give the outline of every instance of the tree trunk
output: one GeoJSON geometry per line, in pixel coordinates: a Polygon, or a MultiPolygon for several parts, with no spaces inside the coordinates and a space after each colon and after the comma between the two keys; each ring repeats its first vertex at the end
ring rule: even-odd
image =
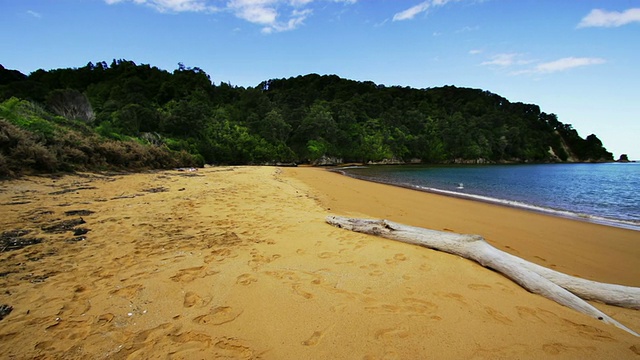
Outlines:
{"type": "Polygon", "coordinates": [[[493,247],[478,235],[465,235],[426,229],[399,224],[385,220],[374,220],[358,219],[334,216],[327,216],[326,221],[331,225],[349,230],[378,236],[399,241],[422,246],[460,256],[475,261],[508,277],[529,291],[546,297],[568,307],[618,327],[638,337],[639,335],[585,301],[590,300],[632,309],[640,309],[640,288],[597,282],[578,278],[555,271],[527,261],[493,247]]]}

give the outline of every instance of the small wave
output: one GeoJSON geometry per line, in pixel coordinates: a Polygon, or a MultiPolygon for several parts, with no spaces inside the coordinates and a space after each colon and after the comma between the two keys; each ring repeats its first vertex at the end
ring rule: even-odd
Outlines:
{"type": "Polygon", "coordinates": [[[402,187],[413,188],[422,191],[449,196],[466,199],[479,201],[517,208],[543,213],[551,215],[587,221],[604,225],[619,227],[634,230],[640,230],[640,222],[616,219],[612,219],[593,215],[573,212],[564,210],[550,208],[529,204],[517,201],[459,192],[434,188],[414,185],[403,184],[402,187]]]}
{"type": "Polygon", "coordinates": [[[341,170],[358,169],[364,169],[368,168],[367,166],[359,165],[349,165],[351,166],[346,166],[333,169],[331,170],[341,170]]]}

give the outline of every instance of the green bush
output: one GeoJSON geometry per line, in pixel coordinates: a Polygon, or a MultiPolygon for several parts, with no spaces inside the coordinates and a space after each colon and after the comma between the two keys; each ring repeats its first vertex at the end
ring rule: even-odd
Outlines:
{"type": "Polygon", "coordinates": [[[42,136],[45,138],[52,138],[56,131],[57,126],[49,121],[48,121],[37,115],[40,110],[30,102],[13,97],[1,103],[0,104],[0,117],[4,118],[21,128],[42,136]]]}

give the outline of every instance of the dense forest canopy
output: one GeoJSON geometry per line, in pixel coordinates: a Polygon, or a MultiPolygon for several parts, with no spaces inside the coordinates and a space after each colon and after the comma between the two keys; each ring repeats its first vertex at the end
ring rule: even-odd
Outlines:
{"type": "MultiPolygon", "coordinates": [[[[86,145],[75,148],[78,159],[67,159],[61,163],[70,168],[91,168],[96,149],[86,149],[88,137],[92,143],[107,144],[124,143],[128,146],[155,147],[154,154],[163,154],[164,160],[146,166],[173,166],[177,157],[183,162],[222,164],[306,163],[328,158],[343,162],[378,162],[383,161],[435,163],[489,162],[610,161],[614,159],[594,134],[582,139],[571,125],[560,122],[556,115],[542,112],[537,105],[510,102],[505,98],[487,91],[451,86],[423,89],[381,85],[344,79],[334,75],[322,76],[316,74],[264,81],[255,87],[238,87],[225,83],[215,84],[201,68],[180,65],[172,72],[126,60],[113,60],[109,65],[105,62],[90,63],[83,67],[51,70],[38,70],[28,75],[0,66],[0,113],[2,129],[0,136],[0,165],[10,166],[16,143],[8,140],[7,132],[26,131],[34,145],[43,149],[74,147],[73,142],[59,144],[70,130],[86,145]],[[47,137],[38,126],[51,128],[47,137]]],[[[59,149],[49,154],[54,158],[68,155],[59,149]]]]}

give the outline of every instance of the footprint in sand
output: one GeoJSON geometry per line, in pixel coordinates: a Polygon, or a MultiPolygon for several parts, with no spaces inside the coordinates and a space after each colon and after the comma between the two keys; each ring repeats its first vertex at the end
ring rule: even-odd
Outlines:
{"type": "Polygon", "coordinates": [[[545,323],[545,324],[559,320],[559,317],[552,312],[541,309],[535,309],[527,307],[521,306],[516,306],[517,311],[520,318],[531,321],[545,323]]]}
{"type": "Polygon", "coordinates": [[[200,307],[205,306],[207,305],[209,301],[206,301],[201,297],[197,294],[194,292],[190,291],[186,293],[184,298],[183,305],[185,308],[189,308],[197,305],[200,307]]]}
{"type": "Polygon", "coordinates": [[[190,282],[198,278],[201,278],[219,273],[216,271],[205,271],[206,267],[202,266],[200,267],[196,267],[181,269],[170,279],[176,282],[190,282]]]}
{"type": "Polygon", "coordinates": [[[225,306],[221,306],[219,307],[215,307],[210,310],[209,313],[198,316],[193,319],[193,322],[202,325],[220,325],[231,322],[237,318],[242,314],[243,310],[236,310],[231,307],[225,306]]]}
{"type": "Polygon", "coordinates": [[[310,299],[314,297],[314,295],[313,294],[306,291],[300,289],[300,284],[293,284],[292,287],[294,293],[303,297],[306,299],[310,299]]]}
{"type": "Polygon", "coordinates": [[[486,306],[485,305],[484,309],[487,314],[493,319],[498,322],[503,324],[508,325],[512,323],[512,320],[498,311],[490,307],[486,306]]]}
{"type": "Polygon", "coordinates": [[[455,300],[464,305],[468,305],[468,304],[464,296],[460,294],[456,293],[443,293],[437,292],[439,293],[435,293],[436,296],[447,299],[451,299],[455,300]]]}
{"type": "Polygon", "coordinates": [[[265,271],[264,273],[275,278],[280,280],[299,281],[300,277],[293,272],[291,271],[265,271]]]}
{"type": "Polygon", "coordinates": [[[376,340],[381,340],[397,338],[405,338],[409,336],[410,332],[405,328],[386,328],[384,329],[380,329],[375,332],[374,336],[376,340]]]}
{"type": "Polygon", "coordinates": [[[561,317],[552,312],[538,308],[536,309],[521,306],[517,306],[518,315],[523,319],[535,322],[540,322],[546,324],[559,324],[563,326],[568,327],[575,331],[582,337],[591,340],[608,342],[615,341],[609,332],[600,329],[589,325],[576,323],[567,319],[561,317]]]}
{"type": "Polygon", "coordinates": [[[469,287],[467,288],[474,290],[489,290],[493,288],[489,285],[483,284],[470,284],[466,286],[469,287]]]}
{"type": "Polygon", "coordinates": [[[139,284],[133,284],[125,287],[113,290],[109,292],[110,294],[120,296],[127,299],[132,299],[136,297],[140,291],[144,288],[143,285],[139,284]]]}
{"type": "Polygon", "coordinates": [[[257,278],[252,274],[248,273],[244,273],[244,274],[239,275],[236,280],[236,283],[242,285],[249,285],[255,282],[257,282],[257,278]]]}
{"type": "Polygon", "coordinates": [[[308,339],[302,342],[303,345],[306,346],[316,346],[322,338],[323,336],[323,332],[319,331],[315,331],[308,339]]]}
{"type": "Polygon", "coordinates": [[[252,269],[256,270],[262,266],[266,264],[268,264],[280,258],[282,256],[279,254],[274,254],[270,256],[266,255],[259,254],[255,253],[257,254],[252,254],[252,258],[248,263],[252,268],[252,269]]]}
{"type": "Polygon", "coordinates": [[[314,332],[309,338],[302,342],[302,345],[307,346],[316,346],[322,339],[323,338],[326,331],[334,325],[330,325],[330,326],[320,331],[314,331],[314,332]]]}
{"type": "Polygon", "coordinates": [[[220,358],[243,359],[252,359],[256,357],[256,355],[252,349],[244,344],[238,340],[234,338],[229,338],[225,337],[218,340],[214,345],[216,350],[213,358],[220,358]]]}
{"type": "Polygon", "coordinates": [[[385,260],[386,263],[390,265],[395,265],[399,263],[400,262],[406,261],[407,259],[406,255],[405,255],[401,253],[397,253],[391,258],[385,260]]]}
{"type": "Polygon", "coordinates": [[[229,259],[237,257],[238,255],[233,252],[232,249],[228,248],[219,248],[221,249],[212,250],[210,254],[209,255],[205,257],[204,262],[208,264],[215,261],[216,262],[222,262],[229,259]]]}
{"type": "MultiPolygon", "coordinates": [[[[179,344],[185,344],[189,343],[190,346],[184,348],[187,353],[192,353],[194,345],[203,350],[210,348],[213,339],[209,335],[192,331],[187,331],[179,334],[174,334],[168,335],[172,342],[179,344]]],[[[178,355],[177,358],[184,358],[180,354],[179,346],[171,355],[178,355]]]]}
{"type": "Polygon", "coordinates": [[[379,314],[390,314],[421,315],[425,315],[429,313],[432,313],[439,308],[436,304],[423,300],[412,298],[406,298],[402,299],[402,304],[383,304],[365,307],[366,310],[372,313],[379,314]]]}
{"type": "Polygon", "coordinates": [[[112,322],[115,317],[115,315],[111,313],[106,313],[101,315],[100,315],[97,320],[98,324],[106,324],[112,322]]]}

